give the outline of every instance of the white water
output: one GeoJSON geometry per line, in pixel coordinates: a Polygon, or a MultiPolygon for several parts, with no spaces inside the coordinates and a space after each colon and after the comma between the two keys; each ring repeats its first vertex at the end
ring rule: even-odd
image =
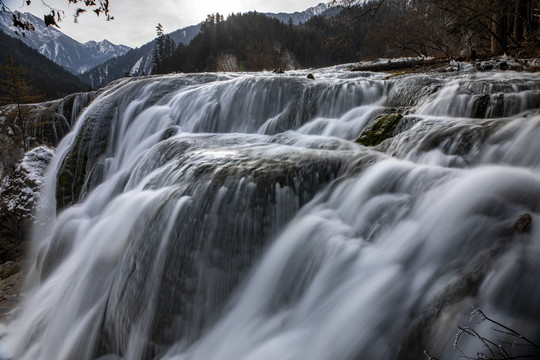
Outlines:
{"type": "MultiPolygon", "coordinates": [[[[32,274],[35,285],[0,344],[9,359],[187,359],[192,360],[281,359],[419,359],[424,351],[443,359],[460,358],[452,346],[458,324],[468,325],[468,314],[476,306],[532,338],[539,339],[540,289],[539,242],[540,150],[540,76],[531,74],[503,73],[415,76],[384,80],[380,74],[352,74],[340,67],[315,71],[316,82],[305,78],[306,73],[238,75],[183,75],[121,81],[93,101],[58,148],[42,217],[50,219],[46,227],[35,230],[36,263],[32,274]],[[353,143],[372,118],[387,106],[406,113],[403,131],[374,149],[353,143]],[[86,174],[83,186],[65,198],[76,203],[55,214],[55,180],[74,150],[82,164],[70,178],[86,174]],[[531,232],[515,233],[513,225],[522,213],[532,214],[531,232]],[[477,98],[483,97],[483,108],[479,111],[477,98]]],[[[474,355],[482,346],[466,339],[461,347],[474,355]]]]}

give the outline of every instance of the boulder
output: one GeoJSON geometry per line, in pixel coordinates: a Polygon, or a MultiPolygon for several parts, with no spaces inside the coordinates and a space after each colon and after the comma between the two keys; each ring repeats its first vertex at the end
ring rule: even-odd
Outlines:
{"type": "Polygon", "coordinates": [[[520,216],[516,222],[514,226],[514,228],[517,232],[521,233],[528,232],[530,231],[532,222],[532,218],[530,214],[529,213],[525,213],[520,216]]]}
{"type": "Polygon", "coordinates": [[[397,128],[400,121],[404,116],[400,113],[389,113],[391,114],[384,115],[376,119],[375,123],[367,127],[356,141],[356,142],[361,144],[365,146],[374,146],[378,145],[383,141],[394,136],[396,128],[397,128]]]}

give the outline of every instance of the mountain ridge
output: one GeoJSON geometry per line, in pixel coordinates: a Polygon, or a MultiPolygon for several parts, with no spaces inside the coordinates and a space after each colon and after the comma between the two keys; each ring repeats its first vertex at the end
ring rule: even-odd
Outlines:
{"type": "Polygon", "coordinates": [[[21,41],[64,68],[75,74],[81,74],[90,69],[101,64],[114,57],[121,56],[128,52],[131,48],[124,45],[116,45],[107,40],[98,41],[90,41],[83,44],[79,42],[51,26],[48,27],[44,25],[43,20],[29,13],[21,13],[22,20],[30,22],[34,25],[35,30],[25,32],[21,37],[21,30],[13,26],[12,14],[8,12],[0,12],[0,30],[4,33],[21,41]]]}
{"type": "Polygon", "coordinates": [[[290,19],[294,25],[298,25],[306,22],[313,17],[321,15],[324,16],[331,16],[335,14],[340,11],[339,7],[337,5],[333,5],[330,1],[326,3],[320,3],[303,11],[299,11],[291,13],[287,13],[283,12],[276,13],[268,12],[263,14],[269,17],[277,19],[285,23],[288,23],[290,19]]]}

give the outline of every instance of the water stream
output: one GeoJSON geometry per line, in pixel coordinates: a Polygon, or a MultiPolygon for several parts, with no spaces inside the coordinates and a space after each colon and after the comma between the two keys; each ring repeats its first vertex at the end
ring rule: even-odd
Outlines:
{"type": "MultiPolygon", "coordinates": [[[[85,108],[70,134],[61,142],[50,169],[40,216],[46,224],[34,230],[33,262],[29,281],[32,285],[20,312],[0,342],[6,359],[75,359],[276,360],[421,359],[426,351],[441,359],[457,359],[461,356],[453,347],[458,325],[469,325],[469,314],[475,306],[538,342],[540,338],[540,140],[540,74],[506,72],[408,75],[387,79],[376,73],[351,73],[343,66],[314,71],[315,82],[300,71],[283,74],[202,74],[122,79],[111,85],[85,108]],[[366,128],[388,114],[401,113],[398,125],[383,143],[368,147],[355,142],[366,128]],[[523,213],[531,215],[532,225],[523,232],[513,226],[523,213]]],[[[482,348],[474,339],[464,339],[461,348],[474,355],[482,348]]]]}

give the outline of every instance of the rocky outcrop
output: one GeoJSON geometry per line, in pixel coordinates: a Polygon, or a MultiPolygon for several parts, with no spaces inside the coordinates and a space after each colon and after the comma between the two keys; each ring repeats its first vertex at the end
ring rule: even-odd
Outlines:
{"type": "Polygon", "coordinates": [[[369,61],[359,64],[351,69],[353,71],[389,71],[405,69],[416,68],[422,68],[430,66],[440,66],[448,63],[448,59],[442,58],[429,58],[419,57],[417,58],[411,58],[389,59],[381,59],[377,61],[369,61]]]}
{"type": "Polygon", "coordinates": [[[47,166],[53,155],[53,150],[45,146],[40,146],[27,152],[24,157],[18,164],[13,171],[6,175],[0,184],[0,264],[9,261],[18,259],[22,254],[30,225],[35,221],[34,213],[43,181],[43,177],[47,166]]]}
{"type": "MultiPolygon", "coordinates": [[[[21,110],[25,117],[26,129],[25,133],[26,149],[38,146],[45,145],[54,148],[71,129],[81,111],[88,103],[92,101],[96,94],[95,92],[89,92],[87,93],[76,93],[57,100],[33,104],[25,104],[21,106],[21,110]]],[[[8,105],[0,108],[0,124],[4,132],[0,137],[0,156],[2,160],[0,163],[0,178],[15,167],[17,162],[22,159],[25,151],[21,140],[16,138],[16,134],[21,134],[17,124],[13,125],[14,120],[17,116],[18,110],[15,105],[8,105]],[[14,127],[16,130],[9,130],[9,127],[14,127]],[[6,127],[8,130],[6,135],[6,127]]]]}
{"type": "Polygon", "coordinates": [[[363,71],[382,72],[399,71],[399,74],[424,71],[429,70],[441,72],[466,71],[490,71],[494,70],[511,71],[539,71],[540,67],[537,59],[524,59],[516,58],[505,55],[498,58],[484,56],[482,59],[469,59],[461,58],[457,59],[451,58],[439,58],[421,57],[409,58],[387,59],[379,59],[375,61],[366,61],[359,63],[351,68],[351,71],[363,71]]]}

